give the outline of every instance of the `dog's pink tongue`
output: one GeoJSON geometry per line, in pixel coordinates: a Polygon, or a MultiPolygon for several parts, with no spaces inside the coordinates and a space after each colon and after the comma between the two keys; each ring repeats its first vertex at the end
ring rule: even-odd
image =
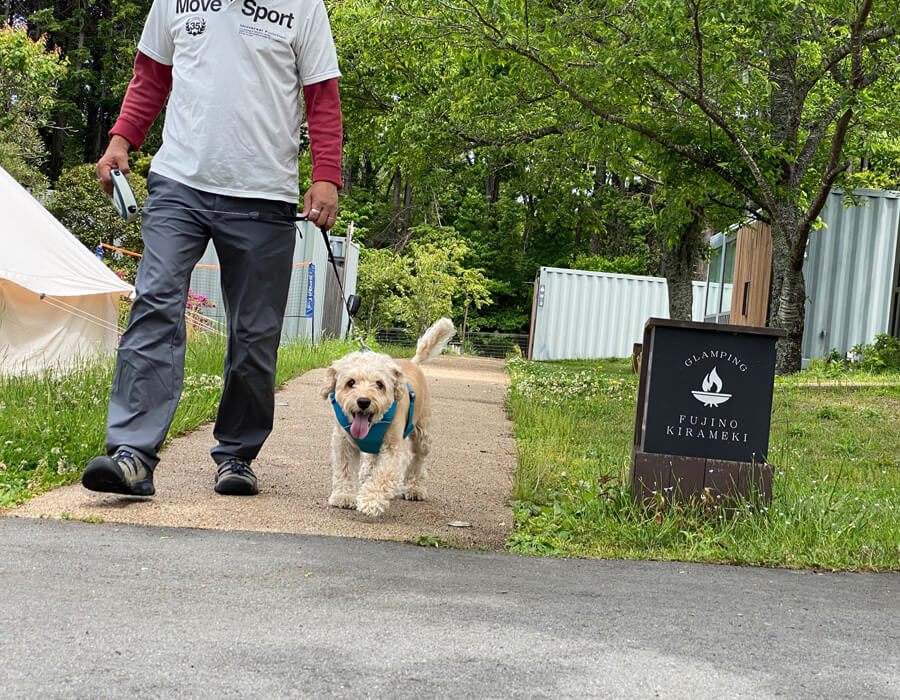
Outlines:
{"type": "Polygon", "coordinates": [[[368,433],[370,428],[368,418],[365,414],[359,413],[355,415],[352,425],[351,424],[350,431],[351,436],[357,439],[364,439],[368,433]]]}

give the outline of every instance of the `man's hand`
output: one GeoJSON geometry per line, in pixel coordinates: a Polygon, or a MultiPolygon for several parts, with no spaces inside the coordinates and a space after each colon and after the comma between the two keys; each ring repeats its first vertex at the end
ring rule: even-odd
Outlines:
{"type": "Polygon", "coordinates": [[[117,169],[126,175],[130,174],[129,160],[128,156],[130,145],[128,141],[119,135],[113,135],[104,154],[98,162],[96,168],[96,173],[102,189],[107,195],[111,196],[113,192],[110,174],[111,169],[117,169]]]}
{"type": "Polygon", "coordinates": [[[313,183],[304,196],[304,204],[301,216],[303,216],[323,230],[328,231],[334,226],[338,211],[338,189],[334,183],[319,180],[313,183]]]}

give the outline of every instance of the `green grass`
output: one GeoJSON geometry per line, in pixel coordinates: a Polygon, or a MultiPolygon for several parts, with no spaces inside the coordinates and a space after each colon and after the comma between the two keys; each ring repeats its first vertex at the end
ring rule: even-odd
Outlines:
{"type": "MultiPolygon", "coordinates": [[[[107,407],[113,371],[113,360],[109,359],[82,365],[62,375],[50,372],[22,377],[0,377],[0,507],[11,507],[38,493],[77,480],[88,460],[105,452],[104,441],[107,407]]],[[[221,377],[225,346],[223,338],[208,335],[190,339],[188,344],[183,395],[169,433],[169,439],[215,418],[222,385],[221,377]]],[[[310,369],[323,366],[353,348],[347,343],[331,341],[315,346],[299,343],[283,346],[279,352],[276,381],[278,385],[310,369]]]]}
{"type": "Polygon", "coordinates": [[[878,372],[871,372],[860,369],[848,370],[838,364],[825,364],[818,360],[813,360],[809,367],[796,374],[776,377],[776,383],[780,384],[797,385],[795,384],[829,386],[833,385],[848,386],[863,384],[896,385],[900,383],[900,371],[894,370],[878,372]]]}
{"type": "MultiPolygon", "coordinates": [[[[899,570],[900,558],[900,383],[860,386],[856,375],[833,386],[808,385],[819,380],[801,375],[776,382],[773,404],[770,461],[776,467],[772,504],[758,511],[745,505],[734,514],[704,503],[687,506],[659,502],[643,507],[632,502],[628,482],[637,381],[627,360],[533,363],[513,360],[508,367],[512,380],[507,404],[513,418],[519,458],[514,506],[517,526],[507,545],[515,552],[568,556],[665,559],[847,570],[899,570]]],[[[869,380],[885,382],[879,375],[869,380]]]]}

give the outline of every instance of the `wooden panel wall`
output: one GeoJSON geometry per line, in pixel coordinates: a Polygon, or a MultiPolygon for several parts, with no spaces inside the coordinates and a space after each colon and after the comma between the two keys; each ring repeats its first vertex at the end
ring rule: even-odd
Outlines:
{"type": "Polygon", "coordinates": [[[768,309],[771,280],[773,247],[770,226],[758,222],[753,226],[740,229],[737,236],[730,318],[730,324],[765,327],[768,309]]]}

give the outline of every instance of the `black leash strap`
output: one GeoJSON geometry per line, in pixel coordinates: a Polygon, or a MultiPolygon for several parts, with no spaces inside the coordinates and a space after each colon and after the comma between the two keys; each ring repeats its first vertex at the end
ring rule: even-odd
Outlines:
{"type": "MultiPolygon", "coordinates": [[[[258,211],[245,212],[250,219],[267,223],[292,222],[291,223],[308,221],[308,217],[299,215],[260,215],[258,211]]],[[[237,212],[235,213],[239,215],[243,213],[237,212]]]]}
{"type": "MultiPolygon", "coordinates": [[[[359,310],[360,300],[358,296],[352,295],[348,298],[345,293],[341,279],[341,275],[337,266],[327,229],[320,228],[328,255],[343,302],[348,313],[348,324],[360,346],[360,350],[371,351],[371,348],[366,345],[354,322],[354,315],[359,310]]],[[[346,252],[345,254],[345,267],[346,265],[346,252]]]]}

